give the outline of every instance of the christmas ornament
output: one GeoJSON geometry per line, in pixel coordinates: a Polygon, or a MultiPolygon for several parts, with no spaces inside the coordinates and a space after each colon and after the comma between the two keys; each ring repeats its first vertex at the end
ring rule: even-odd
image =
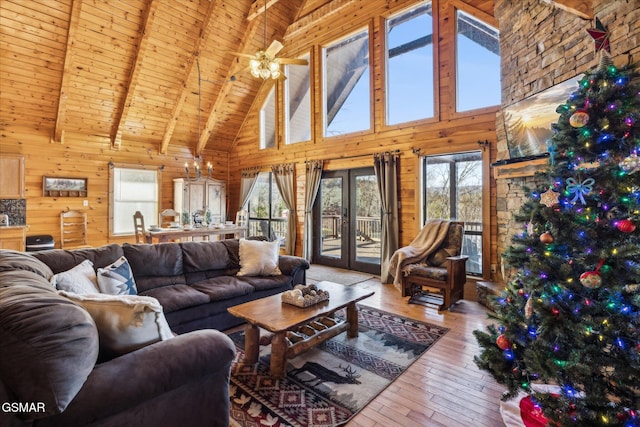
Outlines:
{"type": "Polygon", "coordinates": [[[540,236],[540,241],[545,244],[549,244],[553,242],[554,240],[554,239],[553,235],[549,232],[547,231],[540,236]]]}
{"type": "Polygon", "coordinates": [[[506,350],[512,347],[512,344],[510,340],[504,335],[499,335],[496,340],[496,343],[498,347],[502,350],[506,350]]]}
{"type": "Polygon", "coordinates": [[[628,219],[624,219],[622,220],[613,222],[618,230],[624,233],[630,233],[634,231],[635,231],[636,227],[634,223],[630,220],[628,219]]]}
{"type": "Polygon", "coordinates": [[[582,170],[595,169],[599,167],[600,167],[600,163],[596,161],[592,162],[584,162],[576,165],[573,169],[576,170],[582,170]]]}
{"type": "Polygon", "coordinates": [[[525,310],[525,317],[526,319],[530,319],[533,314],[533,299],[530,297],[527,301],[525,305],[524,312],[525,310]]]}
{"type": "Polygon", "coordinates": [[[609,34],[606,28],[599,20],[598,18],[595,18],[595,28],[586,30],[593,39],[594,39],[595,43],[596,53],[604,49],[605,51],[610,53],[610,49],[609,34]]]}
{"type": "Polygon", "coordinates": [[[601,259],[597,266],[595,271],[585,272],[580,275],[580,281],[583,286],[593,289],[600,287],[602,282],[601,277],[599,271],[602,266],[604,262],[604,259],[601,259]]]}
{"type": "Polygon", "coordinates": [[[567,178],[566,182],[567,184],[567,190],[570,194],[574,194],[574,197],[571,201],[571,203],[576,203],[579,199],[582,204],[586,203],[583,195],[587,195],[593,190],[593,186],[595,182],[595,178],[589,178],[585,180],[581,183],[579,183],[573,178],[567,178]]]}
{"type": "Polygon", "coordinates": [[[580,128],[584,126],[588,123],[589,119],[589,116],[587,112],[580,110],[579,110],[570,116],[569,121],[570,125],[575,128],[580,128]]]}
{"type": "Polygon", "coordinates": [[[632,153],[632,154],[624,159],[619,165],[622,170],[628,174],[632,174],[640,170],[640,160],[636,153],[632,153]]]}
{"type": "Polygon", "coordinates": [[[558,204],[559,194],[551,189],[550,187],[546,192],[542,193],[540,197],[541,204],[543,204],[547,206],[547,207],[551,207],[557,204],[558,204]]]}

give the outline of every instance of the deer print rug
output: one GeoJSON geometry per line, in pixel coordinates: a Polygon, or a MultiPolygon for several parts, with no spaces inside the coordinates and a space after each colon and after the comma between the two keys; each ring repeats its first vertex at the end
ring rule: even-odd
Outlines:
{"type": "MultiPolygon", "coordinates": [[[[343,333],[333,338],[287,362],[287,377],[282,379],[272,379],[269,374],[270,345],[260,346],[260,362],[254,365],[242,365],[245,332],[241,331],[230,334],[236,345],[238,352],[232,368],[230,384],[231,414],[231,425],[246,427],[253,426],[276,427],[294,426],[313,427],[329,427],[344,424],[384,389],[448,331],[444,328],[359,305],[359,337],[349,338],[343,333]]],[[[268,333],[261,330],[262,341],[268,344],[268,333]]],[[[337,316],[345,317],[344,312],[337,312],[337,316]]]]}

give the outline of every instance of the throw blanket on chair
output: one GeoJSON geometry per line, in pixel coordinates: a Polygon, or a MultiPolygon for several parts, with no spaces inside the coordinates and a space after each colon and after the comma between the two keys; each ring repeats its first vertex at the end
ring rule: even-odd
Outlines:
{"type": "Polygon", "coordinates": [[[425,259],[429,255],[440,247],[447,235],[450,223],[448,220],[429,220],[420,232],[410,244],[395,251],[390,260],[389,274],[393,279],[393,283],[399,285],[402,281],[402,270],[405,265],[425,259]]]}

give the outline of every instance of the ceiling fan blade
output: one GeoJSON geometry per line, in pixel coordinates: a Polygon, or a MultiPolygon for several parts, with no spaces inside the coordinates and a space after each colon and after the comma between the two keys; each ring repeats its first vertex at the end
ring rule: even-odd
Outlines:
{"type": "Polygon", "coordinates": [[[277,40],[273,40],[272,42],[266,50],[265,52],[269,55],[273,57],[275,57],[277,54],[283,47],[282,43],[277,40]]]}
{"type": "Polygon", "coordinates": [[[249,58],[251,59],[255,57],[255,55],[253,55],[237,52],[230,52],[237,56],[242,57],[249,58]]]}
{"type": "Polygon", "coordinates": [[[281,58],[278,58],[279,62],[282,64],[304,65],[308,65],[308,61],[304,59],[281,58]]]}

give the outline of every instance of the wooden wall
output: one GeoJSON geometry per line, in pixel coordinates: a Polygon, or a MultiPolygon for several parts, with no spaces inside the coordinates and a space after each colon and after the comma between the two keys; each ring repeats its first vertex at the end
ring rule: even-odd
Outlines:
{"type": "MultiPolygon", "coordinates": [[[[364,0],[347,2],[335,1],[315,12],[312,19],[294,22],[284,42],[288,56],[312,52],[311,69],[315,93],[320,93],[321,77],[320,70],[322,46],[368,25],[373,38],[370,47],[373,66],[372,84],[374,104],[373,116],[374,128],[370,131],[345,136],[322,138],[322,99],[316,95],[314,99],[313,133],[315,137],[311,141],[288,145],[284,145],[282,135],[278,136],[275,148],[259,150],[259,101],[254,104],[230,154],[229,167],[232,172],[229,186],[232,206],[237,206],[240,182],[239,170],[245,167],[262,166],[266,172],[272,164],[295,162],[298,188],[297,197],[298,234],[297,253],[301,252],[302,226],[304,207],[305,160],[324,159],[326,170],[346,169],[373,165],[373,153],[395,150],[400,150],[400,218],[401,244],[408,244],[420,230],[418,196],[419,161],[413,150],[419,149],[422,154],[437,154],[480,149],[478,141],[496,142],[495,107],[467,113],[455,113],[455,91],[454,43],[455,37],[455,8],[457,7],[497,27],[497,23],[493,18],[493,1],[481,1],[437,0],[433,2],[435,29],[434,38],[437,42],[436,61],[439,65],[435,71],[437,77],[436,98],[436,115],[434,119],[412,122],[395,126],[384,126],[384,80],[383,76],[384,54],[384,18],[417,2],[414,0],[364,0]]],[[[495,202],[491,202],[487,177],[487,187],[485,207],[486,230],[489,230],[490,211],[495,202]]],[[[492,154],[487,150],[485,160],[487,174],[492,154]]]]}
{"type": "MultiPolygon", "coordinates": [[[[68,209],[86,211],[88,215],[88,241],[93,247],[110,243],[135,242],[134,236],[111,238],[109,234],[109,211],[108,207],[109,195],[109,162],[148,166],[164,166],[161,190],[162,201],[161,208],[173,207],[173,178],[184,176],[184,163],[193,161],[193,153],[186,147],[170,145],[167,155],[158,155],[158,144],[132,141],[124,141],[121,150],[112,150],[109,138],[91,135],[66,134],[64,144],[51,142],[52,129],[37,129],[8,126],[3,129],[0,139],[0,154],[19,154],[25,156],[25,197],[27,201],[27,235],[50,234],[56,241],[56,247],[59,247],[60,212],[68,209]],[[43,176],[50,176],[88,178],[88,196],[83,198],[67,197],[44,197],[42,187],[43,176]],[[89,206],[82,205],[85,199],[89,206]]],[[[211,161],[214,168],[213,178],[228,180],[227,152],[204,151],[203,158],[205,163],[211,161]]]]}

